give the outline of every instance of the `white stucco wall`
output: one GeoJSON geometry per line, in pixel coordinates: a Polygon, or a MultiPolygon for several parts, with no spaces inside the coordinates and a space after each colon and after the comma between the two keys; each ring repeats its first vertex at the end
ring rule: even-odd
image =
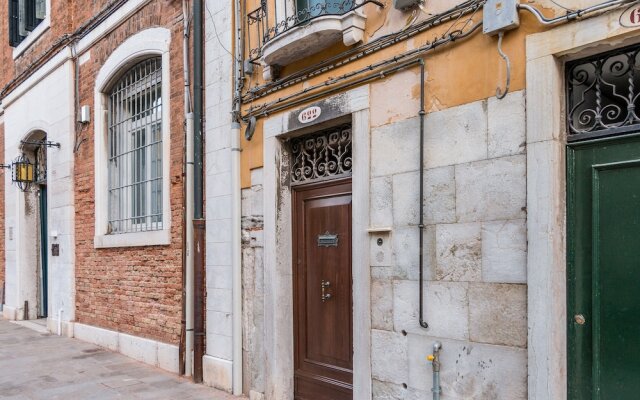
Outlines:
{"type": "MultiPolygon", "coordinates": [[[[47,153],[48,221],[49,239],[48,278],[49,328],[55,327],[58,311],[62,310],[62,321],[74,320],[75,299],[74,264],[75,260],[73,170],[74,152],[73,63],[66,61],[35,83],[28,81],[16,90],[17,95],[5,100],[5,161],[14,160],[20,153],[20,141],[36,129],[47,133],[47,140],[60,143],[60,148],[49,148],[47,153]],[[60,244],[60,257],[51,256],[50,248],[52,243],[60,244]],[[57,240],[50,236],[51,231],[58,231],[57,240]]],[[[37,227],[25,213],[25,194],[12,184],[10,174],[5,174],[5,211],[7,220],[5,230],[7,285],[4,316],[10,318],[22,318],[24,301],[28,299],[30,306],[29,316],[34,319],[37,282],[34,274],[35,268],[31,263],[38,257],[37,246],[32,246],[38,235],[37,227]]]]}
{"type": "Polygon", "coordinates": [[[207,292],[206,307],[206,353],[203,362],[205,384],[228,391],[232,390],[233,346],[232,254],[231,136],[232,86],[231,72],[233,67],[232,58],[228,51],[232,51],[231,26],[233,17],[231,0],[207,0],[205,16],[205,130],[206,141],[205,158],[206,202],[206,288],[207,292]]]}

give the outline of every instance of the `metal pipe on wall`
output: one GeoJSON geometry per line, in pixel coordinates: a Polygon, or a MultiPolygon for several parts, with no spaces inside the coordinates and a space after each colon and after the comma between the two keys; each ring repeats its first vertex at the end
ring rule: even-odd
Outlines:
{"type": "Polygon", "coordinates": [[[186,289],[185,314],[185,344],[184,363],[185,367],[184,374],[187,376],[191,376],[193,372],[194,329],[194,302],[194,235],[193,216],[194,204],[193,200],[194,182],[194,164],[193,160],[194,138],[194,121],[193,113],[190,112],[187,116],[186,123],[186,179],[186,190],[185,231],[186,235],[185,252],[185,280],[184,284],[186,289]]]}
{"type": "Polygon", "coordinates": [[[420,124],[420,155],[419,160],[420,164],[419,171],[419,222],[418,226],[419,232],[419,316],[419,323],[422,328],[428,328],[428,325],[424,318],[424,260],[424,250],[423,246],[424,228],[424,175],[424,141],[425,119],[426,114],[425,107],[425,63],[423,59],[419,59],[420,73],[420,108],[419,112],[420,124]]]}
{"type": "Polygon", "coordinates": [[[183,231],[184,235],[183,250],[184,255],[183,262],[183,317],[184,323],[180,347],[180,372],[187,376],[192,376],[194,339],[193,335],[194,313],[194,277],[193,228],[193,214],[194,204],[193,200],[194,180],[194,164],[193,160],[194,154],[194,117],[191,109],[190,70],[189,54],[190,16],[187,4],[187,0],[183,0],[183,68],[184,90],[185,136],[185,186],[184,190],[185,204],[183,224],[185,224],[183,231]]]}
{"type": "Polygon", "coordinates": [[[242,283],[241,216],[241,140],[240,119],[241,93],[243,85],[243,51],[244,43],[242,31],[242,21],[241,16],[242,10],[240,0],[234,0],[234,11],[235,47],[233,64],[234,103],[232,117],[231,141],[232,201],[232,264],[233,276],[232,280],[233,314],[233,348],[232,387],[234,395],[241,395],[243,391],[242,316],[242,283]]]}
{"type": "Polygon", "coordinates": [[[205,333],[204,320],[204,283],[205,253],[205,223],[203,209],[204,202],[203,189],[203,77],[203,0],[193,0],[193,22],[194,26],[193,37],[193,82],[194,86],[193,103],[194,125],[194,146],[193,157],[194,167],[193,199],[194,271],[193,297],[194,301],[194,344],[193,377],[194,382],[201,383],[203,378],[204,337],[205,333]]]}
{"type": "Polygon", "coordinates": [[[232,267],[233,271],[232,284],[233,310],[233,368],[232,383],[233,395],[241,395],[243,391],[243,380],[242,376],[243,372],[242,341],[242,281],[241,238],[241,193],[240,170],[240,136],[241,132],[239,123],[233,122],[231,131],[232,137],[232,147],[231,151],[232,167],[232,219],[232,267]]]}
{"type": "Polygon", "coordinates": [[[194,286],[196,290],[194,298],[194,338],[193,381],[196,383],[202,383],[203,379],[203,358],[205,351],[205,347],[204,337],[205,333],[204,320],[204,311],[205,309],[203,288],[205,265],[205,219],[193,219],[194,233],[194,286]]]}
{"type": "Polygon", "coordinates": [[[438,341],[433,344],[433,353],[427,357],[427,360],[431,361],[432,365],[432,396],[433,400],[440,400],[440,396],[442,392],[440,381],[440,370],[441,366],[440,359],[440,352],[442,349],[442,344],[438,341]]]}
{"type": "Polygon", "coordinates": [[[614,0],[601,3],[582,9],[571,11],[564,15],[553,18],[547,18],[536,8],[527,4],[517,4],[518,9],[522,9],[527,11],[534,15],[539,22],[543,25],[554,25],[561,22],[565,22],[580,18],[584,16],[595,12],[628,4],[630,4],[638,0],[614,0]]]}

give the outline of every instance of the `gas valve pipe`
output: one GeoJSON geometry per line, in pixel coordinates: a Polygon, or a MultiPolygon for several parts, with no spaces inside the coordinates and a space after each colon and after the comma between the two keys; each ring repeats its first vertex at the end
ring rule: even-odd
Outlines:
{"type": "Polygon", "coordinates": [[[433,386],[432,390],[433,396],[433,400],[440,400],[441,389],[440,382],[440,362],[439,358],[442,345],[440,342],[435,342],[433,345],[433,354],[427,356],[427,360],[432,363],[433,379],[433,386]]]}

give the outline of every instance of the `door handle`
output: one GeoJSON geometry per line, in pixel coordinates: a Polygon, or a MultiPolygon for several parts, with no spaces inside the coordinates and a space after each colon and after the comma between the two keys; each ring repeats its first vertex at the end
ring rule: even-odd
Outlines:
{"type": "Polygon", "coordinates": [[[574,321],[579,325],[583,325],[587,322],[586,321],[585,317],[581,314],[576,314],[574,317],[574,321]]]}
{"type": "Polygon", "coordinates": [[[326,290],[329,286],[330,288],[330,283],[331,282],[322,280],[321,283],[321,293],[322,291],[321,299],[323,303],[330,299],[332,297],[330,293],[326,293],[326,290]]]}

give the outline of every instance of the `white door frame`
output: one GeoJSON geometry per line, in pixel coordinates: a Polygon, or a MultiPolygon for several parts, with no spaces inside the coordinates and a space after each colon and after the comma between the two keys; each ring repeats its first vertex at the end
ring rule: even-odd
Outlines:
{"type": "Polygon", "coordinates": [[[529,378],[528,387],[529,399],[567,399],[566,328],[566,185],[565,149],[566,141],[564,93],[564,64],[566,60],[584,57],[640,41],[639,28],[625,28],[618,23],[624,8],[589,19],[566,24],[544,32],[528,36],[526,44],[527,153],[528,267],[528,372],[529,378]]]}
{"type": "MultiPolygon", "coordinates": [[[[294,349],[293,334],[293,309],[291,191],[287,183],[288,177],[281,171],[286,171],[288,159],[282,140],[292,134],[304,133],[308,127],[316,128],[328,122],[322,118],[305,125],[303,129],[289,127],[290,121],[301,110],[292,110],[266,119],[264,125],[264,222],[265,252],[264,256],[265,316],[266,399],[293,400],[294,349]]],[[[353,141],[353,157],[352,186],[353,190],[352,227],[353,291],[354,399],[363,400],[371,398],[371,367],[370,342],[371,328],[369,242],[368,226],[369,220],[370,135],[369,122],[369,86],[364,86],[337,95],[320,102],[321,106],[332,110],[331,117],[335,120],[351,116],[353,141]]]]}

